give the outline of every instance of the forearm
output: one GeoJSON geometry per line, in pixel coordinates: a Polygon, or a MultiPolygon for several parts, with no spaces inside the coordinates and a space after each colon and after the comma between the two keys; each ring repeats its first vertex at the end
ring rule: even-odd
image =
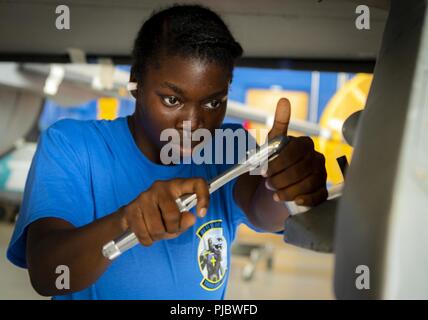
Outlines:
{"type": "Polygon", "coordinates": [[[102,248],[104,244],[122,233],[124,228],[120,211],[118,211],[83,227],[77,228],[60,219],[43,219],[30,226],[27,243],[27,259],[30,276],[33,287],[41,294],[46,296],[61,295],[82,290],[96,281],[104,272],[111,262],[102,255],[102,248]],[[65,265],[69,268],[70,284],[69,290],[56,288],[56,280],[59,275],[55,272],[58,265],[65,265]],[[43,233],[38,232],[42,224],[44,224],[43,233]],[[45,227],[48,225],[57,225],[54,227],[45,227]]]}
{"type": "Polygon", "coordinates": [[[288,212],[285,206],[282,202],[277,202],[273,200],[274,191],[268,190],[265,186],[265,180],[262,176],[246,174],[240,177],[236,183],[235,188],[235,199],[245,213],[252,224],[257,227],[267,231],[274,232],[280,231],[284,229],[284,222],[288,216],[288,212]]]}
{"type": "Polygon", "coordinates": [[[288,218],[289,214],[287,209],[283,202],[277,202],[273,200],[274,191],[268,190],[265,186],[265,179],[261,177],[261,181],[258,185],[252,198],[252,203],[250,207],[252,208],[252,214],[257,218],[255,218],[258,222],[258,227],[263,229],[267,231],[275,232],[284,230],[284,221],[288,218]]]}

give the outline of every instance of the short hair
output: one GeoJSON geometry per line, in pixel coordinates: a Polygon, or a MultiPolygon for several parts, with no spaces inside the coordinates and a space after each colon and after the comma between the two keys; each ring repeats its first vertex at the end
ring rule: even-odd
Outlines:
{"type": "Polygon", "coordinates": [[[215,62],[227,68],[231,74],[235,63],[235,60],[241,56],[243,52],[241,45],[235,40],[230,31],[220,16],[208,8],[198,5],[181,5],[175,4],[165,9],[152,13],[151,17],[144,23],[139,31],[134,43],[134,47],[132,53],[132,66],[133,72],[138,80],[142,80],[143,74],[147,69],[148,66],[158,66],[158,59],[162,54],[179,56],[187,58],[197,58],[209,62],[215,62]]]}

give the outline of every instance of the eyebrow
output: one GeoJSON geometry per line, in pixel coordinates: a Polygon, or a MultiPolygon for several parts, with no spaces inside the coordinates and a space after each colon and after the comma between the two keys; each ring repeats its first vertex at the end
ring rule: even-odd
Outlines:
{"type": "Polygon", "coordinates": [[[162,85],[164,88],[165,86],[169,88],[175,92],[180,95],[184,95],[184,91],[180,88],[177,86],[173,84],[168,82],[164,82],[162,85]]]}
{"type": "Polygon", "coordinates": [[[206,100],[222,95],[227,95],[229,88],[229,87],[226,88],[220,91],[214,93],[205,98],[205,100],[206,100]]]}
{"type": "MultiPolygon", "coordinates": [[[[174,84],[165,81],[162,85],[163,87],[167,87],[174,91],[176,93],[182,96],[184,96],[184,90],[180,88],[174,84]]],[[[224,95],[228,93],[229,87],[228,85],[227,87],[219,91],[212,94],[203,99],[206,100],[212,98],[213,98],[222,94],[224,95]]]]}

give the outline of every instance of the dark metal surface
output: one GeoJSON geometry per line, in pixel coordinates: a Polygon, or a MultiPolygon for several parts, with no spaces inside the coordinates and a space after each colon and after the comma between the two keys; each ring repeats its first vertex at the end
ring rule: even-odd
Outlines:
{"type": "Polygon", "coordinates": [[[325,202],[318,206],[313,208],[306,212],[289,217],[285,223],[284,241],[290,244],[300,247],[320,252],[329,253],[333,252],[334,244],[334,233],[337,203],[340,198],[336,198],[325,202]]]}

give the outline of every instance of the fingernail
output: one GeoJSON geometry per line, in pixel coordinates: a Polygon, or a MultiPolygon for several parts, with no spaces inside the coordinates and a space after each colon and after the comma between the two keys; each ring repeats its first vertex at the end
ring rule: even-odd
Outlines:
{"type": "Polygon", "coordinates": [[[199,211],[199,216],[202,218],[206,215],[207,209],[205,208],[201,208],[199,211]]]}
{"type": "Polygon", "coordinates": [[[271,191],[275,191],[277,190],[273,188],[268,181],[267,179],[265,182],[265,185],[266,189],[270,190],[271,191]]]}
{"type": "Polygon", "coordinates": [[[279,202],[280,201],[279,197],[277,193],[276,192],[273,196],[274,201],[279,202]]]}

